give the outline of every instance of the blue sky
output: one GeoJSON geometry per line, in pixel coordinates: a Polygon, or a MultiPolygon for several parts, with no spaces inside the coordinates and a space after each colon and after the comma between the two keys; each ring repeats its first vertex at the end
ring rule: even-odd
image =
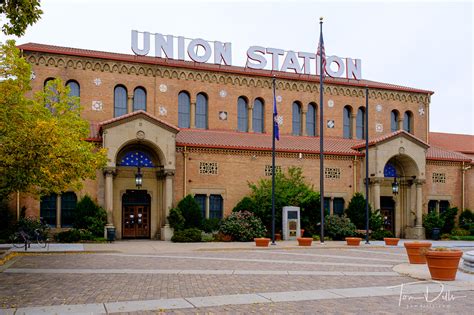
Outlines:
{"type": "Polygon", "coordinates": [[[362,78],[435,91],[431,101],[431,131],[474,134],[473,76],[473,4],[469,1],[343,1],[246,1],[188,1],[170,0],[166,1],[82,0],[41,0],[44,13],[40,21],[28,29],[25,37],[17,39],[18,43],[34,42],[54,45],[132,54],[130,36],[131,29],[232,43],[233,65],[244,66],[248,47],[254,45],[297,51],[312,52],[316,50],[319,33],[319,17],[324,16],[324,38],[327,55],[358,58],[362,60],[362,78]]]}

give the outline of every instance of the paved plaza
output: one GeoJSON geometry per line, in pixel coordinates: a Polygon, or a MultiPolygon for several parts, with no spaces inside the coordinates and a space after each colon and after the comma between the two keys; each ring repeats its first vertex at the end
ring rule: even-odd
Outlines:
{"type": "MultiPolygon", "coordinates": [[[[315,243],[309,248],[298,247],[295,242],[281,242],[269,248],[257,249],[253,243],[218,243],[176,244],[158,241],[123,241],[110,244],[85,244],[69,245],[51,244],[47,252],[36,252],[33,247],[28,254],[15,255],[0,267],[0,314],[98,314],[102,313],[163,314],[277,313],[281,314],[302,313],[360,314],[425,313],[444,313],[471,314],[474,307],[474,276],[459,272],[456,281],[448,282],[429,281],[426,266],[415,266],[418,272],[411,272],[403,246],[387,247],[378,242],[358,247],[349,247],[340,242],[315,243]]],[[[451,242],[447,245],[473,250],[469,243],[451,242]]]]}

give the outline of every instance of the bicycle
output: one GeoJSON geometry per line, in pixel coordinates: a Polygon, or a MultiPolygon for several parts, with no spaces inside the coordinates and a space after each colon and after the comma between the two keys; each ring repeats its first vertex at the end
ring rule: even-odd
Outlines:
{"type": "Polygon", "coordinates": [[[40,229],[37,228],[33,230],[33,236],[29,235],[28,233],[21,229],[10,237],[10,241],[15,248],[19,248],[24,247],[26,252],[27,248],[30,248],[31,242],[33,241],[38,244],[39,247],[44,248],[46,247],[48,243],[48,239],[44,237],[42,231],[41,233],[40,229]]]}

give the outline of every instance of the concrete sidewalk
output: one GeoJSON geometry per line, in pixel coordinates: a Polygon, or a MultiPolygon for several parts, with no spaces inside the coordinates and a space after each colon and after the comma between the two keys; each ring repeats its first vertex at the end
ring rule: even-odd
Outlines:
{"type": "MultiPolygon", "coordinates": [[[[346,248],[359,248],[363,249],[384,248],[404,248],[403,243],[410,240],[400,240],[398,246],[386,246],[383,241],[370,241],[370,245],[362,241],[359,247],[347,246],[345,241],[326,241],[323,245],[320,242],[314,241],[311,247],[306,247],[298,246],[297,241],[278,241],[275,245],[271,245],[267,248],[261,247],[256,247],[254,242],[214,242],[192,243],[174,243],[167,241],[141,240],[122,240],[111,243],[96,243],[68,244],[50,243],[46,248],[42,248],[35,244],[31,244],[31,246],[26,252],[34,253],[57,252],[115,252],[135,254],[151,254],[173,252],[204,251],[243,250],[272,250],[313,249],[346,248]]],[[[474,242],[464,241],[430,241],[433,247],[446,247],[469,248],[474,248],[474,242]]],[[[1,244],[0,250],[14,252],[25,252],[24,248],[16,248],[6,244],[1,244]]]]}

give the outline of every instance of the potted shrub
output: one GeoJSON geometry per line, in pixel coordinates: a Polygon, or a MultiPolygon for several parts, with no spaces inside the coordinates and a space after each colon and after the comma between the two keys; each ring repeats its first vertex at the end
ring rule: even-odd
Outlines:
{"type": "Polygon", "coordinates": [[[425,251],[431,247],[431,242],[406,242],[405,241],[404,246],[406,249],[410,264],[424,264],[426,263],[426,259],[424,254],[424,250],[425,251]]]}
{"type": "Polygon", "coordinates": [[[257,247],[268,247],[268,246],[270,242],[270,238],[266,238],[260,237],[262,238],[254,238],[254,240],[256,244],[257,247]]]}
{"type": "Polygon", "coordinates": [[[387,237],[385,238],[384,239],[385,245],[390,246],[397,246],[400,239],[401,238],[387,237]]]}
{"type": "Polygon", "coordinates": [[[298,245],[301,246],[311,246],[312,244],[313,238],[307,237],[299,237],[298,239],[297,237],[298,243],[298,245]]]}
{"type": "Polygon", "coordinates": [[[425,253],[427,263],[431,276],[433,280],[438,280],[451,281],[455,280],[457,270],[460,259],[463,253],[462,251],[457,249],[439,248],[435,248],[433,249],[428,249],[425,253]]]}
{"type": "Polygon", "coordinates": [[[360,242],[362,239],[359,237],[346,237],[345,239],[347,243],[347,245],[352,246],[359,246],[360,242]]]}

